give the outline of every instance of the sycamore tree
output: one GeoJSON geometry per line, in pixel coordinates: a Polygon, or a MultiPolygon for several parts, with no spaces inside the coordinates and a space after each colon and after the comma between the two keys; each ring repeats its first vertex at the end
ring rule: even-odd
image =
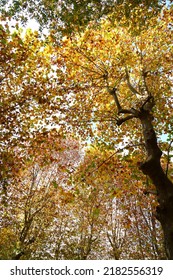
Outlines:
{"type": "Polygon", "coordinates": [[[138,167],[153,183],[156,189],[158,204],[156,215],[162,226],[165,238],[165,242],[168,258],[173,258],[173,208],[172,204],[173,196],[173,186],[169,172],[169,157],[166,170],[165,171],[161,161],[162,153],[170,149],[169,141],[163,147],[162,142],[162,137],[166,134],[170,142],[172,138],[172,108],[173,104],[172,95],[172,43],[171,10],[164,9],[159,17],[152,18],[149,23],[149,27],[138,32],[129,32],[128,28],[119,25],[116,20],[113,25],[108,19],[103,19],[99,25],[89,25],[85,32],[69,37],[64,37],[60,46],[56,47],[57,61],[61,60],[65,63],[64,80],[62,86],[67,89],[71,86],[71,90],[63,93],[63,98],[68,101],[71,100],[68,117],[69,122],[73,125],[76,124],[75,129],[79,133],[86,139],[86,137],[97,137],[98,143],[104,142],[108,145],[115,146],[126,141],[134,144],[129,151],[129,153],[133,159],[138,152],[139,157],[137,163],[138,167]]]}
{"type": "MultiPolygon", "coordinates": [[[[159,14],[158,1],[151,1],[152,5],[147,6],[148,1],[127,1],[131,8],[127,9],[126,1],[118,1],[122,8],[123,14],[115,9],[114,1],[108,1],[110,6],[103,1],[101,10],[99,1],[83,1],[87,5],[82,5],[81,1],[77,1],[77,8],[73,1],[67,1],[67,7],[62,0],[57,10],[57,1],[38,1],[43,22],[53,23],[47,40],[40,39],[39,34],[28,32],[23,40],[21,32],[10,33],[8,26],[1,25],[1,71],[0,75],[2,103],[2,146],[3,164],[2,181],[3,191],[6,191],[6,180],[8,176],[9,167],[12,172],[16,173],[14,161],[18,150],[26,151],[28,141],[32,142],[32,138],[38,128],[44,133],[46,125],[53,125],[64,126],[64,133],[71,131],[87,143],[94,143],[103,149],[111,149],[124,148],[122,159],[137,166],[146,177],[147,182],[153,183],[157,202],[156,216],[162,226],[168,259],[173,259],[173,192],[171,158],[173,102],[172,93],[172,8],[163,8],[159,14]],[[60,19],[60,23],[53,19],[52,14],[56,16],[60,10],[65,16],[67,8],[71,16],[60,19]],[[78,28],[81,11],[87,16],[82,29],[78,28]],[[96,11],[97,20],[90,10],[96,11]],[[58,25],[61,31],[59,36],[56,29],[58,25]],[[162,142],[166,135],[168,141],[162,142]],[[152,13],[158,6],[157,13],[152,13]],[[70,23],[73,28],[69,30],[70,23]],[[133,7],[132,2],[137,3],[133,7]],[[66,36],[62,37],[65,31],[66,36]],[[100,15],[98,11],[103,11],[100,15]]],[[[1,9],[4,16],[26,9],[35,17],[39,19],[33,9],[34,5],[33,1],[14,1],[14,7],[4,6],[6,10],[1,9]]],[[[146,190],[148,195],[152,191],[146,190]]]]}

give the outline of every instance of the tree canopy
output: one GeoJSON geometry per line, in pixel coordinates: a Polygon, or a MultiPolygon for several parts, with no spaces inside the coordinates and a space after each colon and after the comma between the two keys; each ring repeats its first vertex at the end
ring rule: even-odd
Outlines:
{"type": "Polygon", "coordinates": [[[172,63],[172,5],[165,5],[164,1],[41,1],[4,1],[1,8],[0,41],[1,140],[0,144],[1,162],[1,234],[0,258],[11,259],[121,259],[125,258],[154,259],[166,258],[173,259],[173,186],[172,182],[173,172],[172,154],[173,130],[172,63]],[[37,19],[40,25],[40,31],[21,28],[20,21],[25,22],[28,16],[37,19]],[[49,35],[42,35],[41,31],[46,24],[49,35]],[[128,244],[133,244],[132,250],[128,249],[128,244]],[[16,14],[19,21],[12,21],[16,14]],[[9,246],[8,239],[13,240],[9,246]]]}
{"type": "Polygon", "coordinates": [[[28,1],[24,0],[18,0],[12,1],[8,3],[10,1],[3,0],[1,9],[2,13],[12,16],[16,15],[20,17],[23,22],[26,22],[28,18],[34,18],[38,20],[41,24],[41,28],[44,26],[52,28],[59,31],[63,33],[71,33],[75,30],[76,31],[83,30],[90,21],[99,21],[103,17],[107,16],[112,19],[116,18],[119,21],[123,23],[124,19],[129,20],[133,19],[138,21],[143,24],[147,18],[156,15],[162,8],[166,3],[166,1],[155,0],[151,1],[143,0],[110,0],[106,1],[102,0],[78,0],[80,1],[68,0],[63,1],[53,0],[48,1],[46,0],[39,0],[35,1],[31,0],[28,1]],[[141,9],[141,14],[140,12],[140,16],[136,10],[141,9]]]}

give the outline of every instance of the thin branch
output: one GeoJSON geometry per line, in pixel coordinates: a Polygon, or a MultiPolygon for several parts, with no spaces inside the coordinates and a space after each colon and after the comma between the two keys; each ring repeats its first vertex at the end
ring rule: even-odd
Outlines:
{"type": "Polygon", "coordinates": [[[94,65],[95,65],[95,67],[103,73],[105,73],[105,70],[103,69],[94,62],[94,60],[93,60],[84,52],[80,49],[78,48],[76,48],[76,51],[81,54],[86,58],[88,58],[86,59],[90,62],[94,65]]]}
{"type": "Polygon", "coordinates": [[[135,147],[144,146],[144,144],[142,143],[138,144],[130,145],[123,146],[125,147],[119,149],[116,151],[105,160],[101,163],[94,169],[90,172],[87,173],[81,180],[81,182],[85,181],[85,179],[88,175],[89,176],[96,171],[107,162],[118,153],[123,151],[123,150],[135,147]]]}
{"type": "MultiPolygon", "coordinates": [[[[79,66],[84,69],[88,71],[89,72],[91,72],[98,75],[99,76],[103,76],[103,69],[102,71],[99,67],[100,72],[101,70],[102,75],[97,71],[94,70],[89,67],[82,65],[81,65],[77,63],[73,64],[76,66],[79,66]]],[[[93,62],[95,66],[96,66],[94,62],[93,62]]],[[[91,60],[90,62],[92,62],[91,60]]]]}
{"type": "Polygon", "coordinates": [[[108,86],[108,81],[106,78],[107,86],[107,90],[109,93],[109,94],[113,96],[118,112],[118,115],[123,114],[129,114],[129,115],[125,117],[120,119],[121,118],[117,118],[117,125],[120,125],[126,121],[133,118],[137,118],[139,115],[139,111],[133,108],[129,109],[123,109],[121,105],[120,104],[117,94],[117,88],[110,89],[109,84],[108,86]]]}
{"type": "Polygon", "coordinates": [[[128,86],[131,91],[136,95],[136,94],[141,95],[133,86],[130,81],[129,73],[126,65],[125,69],[126,77],[128,86]]]}
{"type": "Polygon", "coordinates": [[[142,76],[145,89],[149,97],[150,95],[151,97],[151,93],[149,91],[147,84],[146,79],[148,72],[149,71],[145,71],[143,68],[142,72],[142,76]]]}

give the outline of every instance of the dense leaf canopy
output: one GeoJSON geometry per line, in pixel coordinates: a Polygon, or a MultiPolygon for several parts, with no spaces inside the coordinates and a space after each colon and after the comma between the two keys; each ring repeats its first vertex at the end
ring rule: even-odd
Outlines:
{"type": "Polygon", "coordinates": [[[78,0],[80,1],[68,0],[63,1],[61,0],[39,0],[35,1],[31,0],[28,1],[24,0],[18,0],[12,1],[8,3],[10,1],[3,0],[1,10],[3,14],[7,14],[11,16],[16,16],[17,13],[17,19],[20,15],[22,21],[25,22],[27,21],[28,17],[37,19],[41,23],[41,28],[44,26],[48,27],[53,28],[64,33],[70,33],[84,29],[89,22],[93,20],[98,21],[103,17],[107,16],[118,19],[119,21],[124,20],[124,18],[128,19],[135,18],[142,23],[144,23],[146,19],[146,11],[147,13],[147,17],[151,17],[157,14],[166,3],[166,1],[155,0],[151,1],[141,0],[127,0],[129,1],[121,0],[110,0],[106,1],[102,0],[78,0]],[[139,17],[136,12],[139,7],[143,10],[139,17]]]}
{"type": "Polygon", "coordinates": [[[172,159],[173,125],[172,66],[172,10],[171,1],[166,4],[162,1],[71,1],[40,0],[36,1],[10,1],[3,0],[1,8],[0,39],[0,106],[1,132],[0,147],[1,163],[0,178],[1,184],[0,199],[1,203],[0,210],[2,218],[0,224],[0,259],[136,259],[150,259],[173,258],[173,222],[172,159]],[[30,18],[36,19],[40,25],[39,32],[21,27],[21,22],[25,23],[30,18]],[[40,31],[47,26],[47,36],[40,31]],[[163,249],[163,237],[167,252],[163,249]]]}

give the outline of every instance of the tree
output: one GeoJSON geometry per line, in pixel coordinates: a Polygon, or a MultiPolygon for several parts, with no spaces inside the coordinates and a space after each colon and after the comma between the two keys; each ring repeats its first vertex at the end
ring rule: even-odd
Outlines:
{"type": "Polygon", "coordinates": [[[14,25],[12,32],[7,18],[3,18],[0,27],[0,51],[1,55],[0,62],[0,89],[1,93],[0,102],[1,136],[0,142],[1,168],[1,175],[0,173],[3,193],[7,187],[7,184],[18,171],[28,156],[28,147],[32,145],[33,140],[37,134],[42,132],[42,137],[45,138],[50,127],[54,128],[54,123],[53,119],[58,121],[59,110],[61,101],[58,97],[58,81],[54,74],[54,70],[51,65],[52,56],[51,49],[51,44],[49,39],[40,39],[38,33],[27,30],[25,33],[20,29],[18,24],[14,25]],[[51,115],[53,110],[56,115],[51,115]]]}
{"type": "MultiPolygon", "coordinates": [[[[75,139],[70,138],[66,140],[59,137],[55,133],[51,132],[43,142],[42,135],[36,137],[42,139],[42,143],[36,148],[34,144],[30,153],[30,159],[18,173],[18,178],[8,187],[8,191],[5,198],[7,202],[1,204],[0,210],[2,218],[0,225],[1,246],[0,247],[0,259],[29,259],[50,258],[53,249],[52,242],[50,235],[54,231],[55,236],[61,227],[61,222],[63,222],[65,208],[69,209],[66,205],[69,200],[74,197],[68,191],[71,173],[73,172],[80,157],[79,144],[75,139]]],[[[38,144],[38,139],[34,142],[38,144]]]]}
{"type": "Polygon", "coordinates": [[[62,54],[60,54],[60,46],[57,49],[58,56],[63,58],[66,63],[65,81],[64,86],[70,85],[73,90],[70,97],[73,103],[70,112],[71,123],[79,124],[81,122],[82,131],[88,127],[88,134],[91,138],[94,130],[97,139],[113,145],[120,142],[120,139],[130,139],[134,144],[134,150],[130,152],[132,157],[136,152],[135,145],[138,145],[138,150],[143,158],[145,149],[147,159],[143,162],[139,161],[138,166],[141,171],[152,180],[155,185],[159,204],[157,208],[157,218],[161,222],[165,237],[165,245],[167,249],[168,258],[173,258],[173,228],[172,224],[173,210],[172,202],[173,196],[173,185],[168,175],[164,172],[161,162],[162,151],[158,144],[158,137],[156,133],[161,136],[164,132],[168,134],[170,140],[172,135],[172,92],[171,68],[172,63],[171,52],[171,10],[165,9],[160,16],[150,20],[150,28],[141,32],[137,35],[131,34],[127,28],[119,26],[115,21],[114,26],[105,18],[99,27],[92,27],[92,25],[81,35],[76,35],[70,38],[64,38],[63,43],[62,54]],[[75,115],[75,109],[80,113],[80,117],[75,115]],[[114,125],[122,126],[121,130],[114,125]],[[68,53],[74,53],[69,57],[68,53]]]}
{"type": "MultiPolygon", "coordinates": [[[[29,32],[23,41],[21,33],[11,34],[8,28],[1,27],[1,35],[5,36],[5,41],[2,40],[2,76],[1,80],[4,105],[7,110],[2,111],[2,118],[9,118],[10,125],[6,126],[6,120],[3,124],[3,143],[8,148],[4,155],[2,183],[4,192],[9,160],[8,152],[14,142],[15,142],[13,151],[21,150],[21,135],[22,133],[24,148],[38,126],[41,127],[44,136],[45,124],[62,125],[67,133],[72,132],[86,142],[94,143],[102,149],[112,149],[120,145],[128,156],[121,155],[130,163],[135,162],[146,177],[146,181],[150,180],[154,183],[158,204],[156,213],[158,219],[161,223],[163,229],[168,258],[173,259],[173,208],[172,204],[173,188],[170,175],[171,170],[172,116],[172,85],[171,28],[172,8],[164,8],[159,15],[150,17],[150,8],[144,15],[144,21],[139,20],[144,8],[142,4],[135,7],[129,21],[126,16],[119,22],[113,14],[101,17],[97,23],[90,21],[83,32],[77,32],[75,27],[73,34],[55,39],[56,30],[52,30],[47,39],[41,40],[36,33],[29,32]],[[166,132],[169,143],[162,143],[162,137],[166,132]],[[13,130],[19,122],[23,129],[17,131],[13,130]],[[22,119],[17,116],[18,112],[17,107],[22,111],[22,119]],[[33,120],[33,131],[30,125],[30,120],[33,120]],[[29,123],[24,116],[29,114],[29,123]],[[5,135],[9,134],[10,144],[5,135]],[[146,162],[141,161],[146,155],[146,162]],[[168,154],[161,158],[163,152],[168,154]],[[23,58],[26,51],[28,56],[23,58]],[[7,63],[11,64],[8,70],[7,63]],[[166,167],[164,173],[165,161],[166,159],[166,167]]],[[[11,166],[15,167],[13,160],[11,166]]],[[[149,189],[144,193],[150,193],[149,189]]]]}

